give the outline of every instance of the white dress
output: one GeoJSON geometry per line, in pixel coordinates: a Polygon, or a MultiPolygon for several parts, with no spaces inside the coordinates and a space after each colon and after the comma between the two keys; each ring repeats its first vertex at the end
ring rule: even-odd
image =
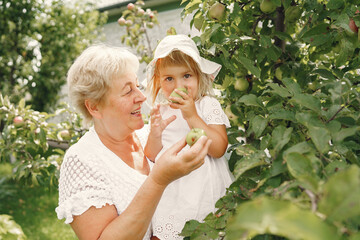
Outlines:
{"type": "MultiPolygon", "coordinates": [[[[228,162],[224,157],[216,159],[207,155],[205,159],[205,163],[198,169],[192,172],[188,175],[173,182],[167,187],[158,205],[152,220],[153,234],[162,240],[165,239],[183,239],[177,234],[181,233],[186,221],[193,219],[201,221],[211,212],[215,212],[215,202],[226,193],[226,189],[233,181],[233,177],[228,167],[228,162]]],[[[190,130],[189,126],[182,116],[181,110],[169,108],[169,105],[161,105],[160,110],[163,120],[173,115],[177,117],[175,121],[169,124],[162,134],[162,139],[163,149],[157,156],[161,156],[163,152],[186,135],[190,130]]],[[[208,124],[214,124],[223,125],[230,127],[229,121],[217,99],[207,96],[195,102],[198,115],[208,124]]],[[[184,150],[190,147],[187,146],[184,150]]]]}
{"type": "MultiPolygon", "coordinates": [[[[147,177],[130,167],[104,145],[99,138],[94,128],[91,128],[79,141],[68,149],[66,153],[60,170],[59,189],[59,205],[56,209],[57,215],[59,219],[65,218],[65,223],[72,223],[74,215],[80,215],[92,206],[100,208],[107,204],[116,206],[118,214],[121,214],[127,207],[147,177]]],[[[143,239],[149,240],[151,236],[151,227],[150,225],[143,239]]],[[[137,133],[143,145],[145,136],[141,131],[137,133]]]]}

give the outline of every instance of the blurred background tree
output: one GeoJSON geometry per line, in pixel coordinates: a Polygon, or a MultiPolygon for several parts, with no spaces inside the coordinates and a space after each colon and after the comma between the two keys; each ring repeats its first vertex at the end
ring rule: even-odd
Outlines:
{"type": "Polygon", "coordinates": [[[56,109],[61,88],[66,82],[66,72],[73,60],[82,50],[99,37],[99,29],[106,21],[106,14],[100,14],[92,4],[80,1],[73,2],[71,6],[60,0],[48,1],[29,0],[17,1],[3,0],[0,4],[0,85],[1,93],[8,96],[12,102],[17,102],[25,96],[26,104],[31,104],[34,110],[43,111],[48,111],[56,109]]]}

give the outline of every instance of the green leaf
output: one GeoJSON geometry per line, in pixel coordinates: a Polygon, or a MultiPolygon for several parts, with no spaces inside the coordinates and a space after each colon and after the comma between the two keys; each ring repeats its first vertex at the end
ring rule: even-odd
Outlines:
{"type": "Polygon", "coordinates": [[[251,129],[254,131],[255,135],[257,138],[261,136],[262,133],[266,127],[268,122],[268,120],[261,116],[256,115],[252,120],[251,118],[251,129]]]}
{"type": "Polygon", "coordinates": [[[272,133],[272,144],[276,153],[280,152],[281,149],[289,142],[293,128],[287,128],[284,126],[280,125],[275,128],[272,133]]]}
{"type": "Polygon", "coordinates": [[[260,69],[256,67],[254,62],[251,60],[245,57],[235,56],[235,59],[238,61],[247,69],[253,74],[257,77],[260,78],[261,73],[260,69]]]}
{"type": "Polygon", "coordinates": [[[318,74],[322,77],[322,78],[330,80],[336,80],[336,78],[331,71],[330,71],[326,69],[316,69],[311,73],[318,74]]]}
{"type": "Polygon", "coordinates": [[[320,112],[321,110],[321,104],[319,99],[311,95],[307,94],[297,94],[290,100],[294,101],[300,105],[307,108],[312,110],[316,112],[320,112]]]}
{"type": "Polygon", "coordinates": [[[259,166],[267,164],[269,164],[265,161],[266,157],[264,151],[258,151],[253,154],[246,156],[242,158],[235,164],[234,173],[235,178],[237,178],[241,176],[246,171],[259,166]]]}
{"type": "Polygon", "coordinates": [[[260,101],[256,95],[252,94],[250,94],[242,96],[239,100],[239,102],[241,102],[248,106],[264,107],[263,106],[263,105],[261,101],[260,101]]]}
{"type": "Polygon", "coordinates": [[[271,83],[266,84],[274,90],[270,91],[271,92],[275,94],[277,94],[282,97],[285,98],[290,97],[291,95],[289,91],[285,88],[279,85],[279,84],[271,83]]]}
{"type": "Polygon", "coordinates": [[[328,181],[324,184],[322,197],[319,202],[319,211],[325,214],[330,221],[343,221],[351,217],[360,215],[360,169],[355,165],[351,165],[348,169],[338,172],[330,177],[328,181]]]}
{"type": "Polygon", "coordinates": [[[298,153],[303,154],[310,152],[312,149],[310,145],[306,142],[302,142],[292,146],[285,151],[284,152],[284,156],[290,153],[294,152],[298,153]]]}
{"type": "Polygon", "coordinates": [[[335,229],[311,212],[300,208],[293,203],[288,201],[270,199],[266,197],[260,197],[258,198],[239,205],[239,206],[236,210],[235,216],[229,220],[227,231],[227,239],[251,239],[257,235],[264,234],[270,234],[285,237],[289,239],[316,240],[338,240],[339,237],[335,229]]]}
{"type": "Polygon", "coordinates": [[[295,113],[284,109],[280,109],[277,111],[273,112],[269,115],[269,119],[279,119],[286,120],[294,122],[296,121],[295,117],[295,113]]]}
{"type": "Polygon", "coordinates": [[[191,235],[196,229],[200,224],[197,220],[191,220],[186,222],[184,227],[180,235],[186,237],[191,235]]]}
{"type": "Polygon", "coordinates": [[[282,81],[286,87],[288,91],[294,95],[298,93],[301,93],[302,91],[302,90],[299,84],[296,82],[291,78],[285,78],[283,79],[282,80],[282,81]]]}
{"type": "Polygon", "coordinates": [[[317,35],[322,35],[320,34],[326,33],[328,32],[329,24],[327,24],[323,23],[325,24],[314,25],[316,26],[312,28],[305,32],[300,38],[309,39],[317,35]]]}
{"type": "Polygon", "coordinates": [[[344,128],[339,131],[335,133],[333,133],[333,138],[334,142],[339,142],[343,141],[347,137],[355,135],[360,129],[360,127],[359,127],[353,126],[355,127],[344,128]]]}
{"type": "Polygon", "coordinates": [[[344,3],[344,1],[342,0],[330,0],[327,4],[326,6],[331,10],[339,9],[339,8],[343,7],[344,3]]]}
{"type": "Polygon", "coordinates": [[[324,153],[328,151],[329,149],[329,142],[331,139],[331,137],[329,131],[325,128],[313,126],[310,125],[309,128],[309,134],[318,151],[319,151],[322,153],[324,153]]]}
{"type": "Polygon", "coordinates": [[[284,156],[285,161],[286,159],[287,166],[291,175],[298,180],[304,185],[304,187],[314,192],[317,192],[318,186],[318,179],[313,167],[310,159],[306,157],[306,156],[296,152],[292,152],[285,155],[284,156]]]}

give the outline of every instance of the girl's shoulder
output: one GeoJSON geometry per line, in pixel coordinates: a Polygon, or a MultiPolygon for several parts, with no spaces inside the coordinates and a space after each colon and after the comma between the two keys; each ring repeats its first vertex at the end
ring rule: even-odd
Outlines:
{"type": "Polygon", "coordinates": [[[211,96],[205,95],[207,96],[204,96],[200,99],[197,101],[197,103],[201,108],[204,107],[220,107],[221,109],[221,105],[219,101],[216,97],[212,96],[211,96]]]}

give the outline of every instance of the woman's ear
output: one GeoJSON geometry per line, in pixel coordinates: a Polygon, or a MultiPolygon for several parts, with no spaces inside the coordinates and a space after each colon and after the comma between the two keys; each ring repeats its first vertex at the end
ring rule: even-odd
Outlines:
{"type": "Polygon", "coordinates": [[[88,99],[85,100],[85,105],[88,111],[92,117],[97,118],[101,118],[101,114],[99,110],[99,105],[98,103],[94,103],[94,102],[88,99]]]}

